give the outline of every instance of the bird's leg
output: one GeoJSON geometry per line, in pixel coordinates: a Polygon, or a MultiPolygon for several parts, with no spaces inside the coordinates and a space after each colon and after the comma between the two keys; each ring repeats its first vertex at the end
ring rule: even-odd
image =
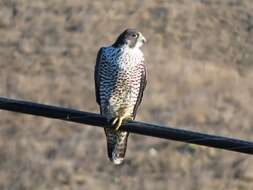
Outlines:
{"type": "Polygon", "coordinates": [[[111,127],[112,125],[115,130],[119,130],[119,129],[121,126],[129,121],[132,121],[133,119],[133,117],[131,116],[126,116],[128,117],[124,116],[120,116],[113,118],[111,121],[111,127]]]}
{"type": "Polygon", "coordinates": [[[112,120],[111,125],[114,126],[115,126],[116,122],[117,124],[118,118],[119,117],[116,117],[112,120]]]}
{"type": "Polygon", "coordinates": [[[124,117],[118,117],[117,123],[115,123],[115,127],[116,131],[119,129],[122,124],[122,123],[124,119],[124,117]]]}
{"type": "Polygon", "coordinates": [[[114,129],[118,130],[122,124],[122,122],[124,118],[124,117],[119,116],[114,118],[111,120],[111,125],[114,129]]]}
{"type": "Polygon", "coordinates": [[[114,125],[116,130],[118,130],[120,127],[121,126],[129,121],[132,121],[134,118],[132,116],[129,116],[125,117],[117,117],[117,119],[115,118],[113,122],[114,125]],[[115,121],[116,119],[116,123],[115,121]]]}
{"type": "Polygon", "coordinates": [[[128,116],[124,118],[123,124],[128,123],[126,122],[133,121],[134,120],[133,116],[128,116]]]}

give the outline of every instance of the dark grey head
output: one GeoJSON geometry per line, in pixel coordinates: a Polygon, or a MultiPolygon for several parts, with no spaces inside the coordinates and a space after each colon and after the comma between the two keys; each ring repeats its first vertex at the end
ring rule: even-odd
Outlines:
{"type": "Polygon", "coordinates": [[[138,48],[142,46],[146,41],[146,40],[142,34],[136,30],[134,29],[127,29],[122,33],[121,33],[113,45],[113,47],[120,47],[126,45],[127,45],[131,48],[138,48]]]}

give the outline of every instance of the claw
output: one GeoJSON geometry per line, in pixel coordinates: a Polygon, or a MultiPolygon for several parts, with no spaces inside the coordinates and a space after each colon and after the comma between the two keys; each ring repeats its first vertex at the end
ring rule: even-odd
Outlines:
{"type": "Polygon", "coordinates": [[[120,129],[118,128],[122,127],[120,126],[123,125],[125,122],[133,120],[133,117],[129,116],[130,117],[122,117],[118,116],[120,117],[116,117],[112,120],[111,125],[112,126],[114,127],[116,131],[120,129]]]}
{"type": "Polygon", "coordinates": [[[122,124],[124,118],[122,117],[115,117],[111,122],[111,126],[116,130],[118,130],[122,124]]]}
{"type": "Polygon", "coordinates": [[[117,122],[119,118],[117,117],[115,117],[112,122],[112,126],[114,126],[117,122]]]}
{"type": "Polygon", "coordinates": [[[116,121],[118,121],[115,126],[116,131],[119,129],[122,124],[123,120],[123,117],[118,117],[118,120],[116,121]]]}
{"type": "Polygon", "coordinates": [[[126,118],[125,117],[126,121],[133,121],[134,120],[133,116],[130,116],[126,118]]]}

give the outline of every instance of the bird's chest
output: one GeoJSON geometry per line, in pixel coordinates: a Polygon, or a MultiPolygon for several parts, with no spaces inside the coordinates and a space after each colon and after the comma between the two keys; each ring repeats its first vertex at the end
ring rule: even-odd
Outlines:
{"type": "Polygon", "coordinates": [[[141,75],[142,62],[143,62],[141,54],[138,54],[138,52],[129,52],[120,51],[112,53],[107,55],[106,60],[107,58],[107,63],[109,68],[105,74],[104,72],[104,79],[103,83],[102,88],[108,92],[108,96],[104,100],[110,102],[110,104],[116,104],[121,105],[126,103],[126,102],[130,103],[136,101],[138,94],[139,87],[141,75]]]}
{"type": "Polygon", "coordinates": [[[137,76],[140,69],[140,65],[142,61],[142,57],[136,52],[127,51],[125,52],[120,52],[115,56],[111,60],[109,63],[111,68],[110,76],[112,77],[113,81],[122,82],[127,84],[124,85],[129,85],[136,77],[137,76]]]}

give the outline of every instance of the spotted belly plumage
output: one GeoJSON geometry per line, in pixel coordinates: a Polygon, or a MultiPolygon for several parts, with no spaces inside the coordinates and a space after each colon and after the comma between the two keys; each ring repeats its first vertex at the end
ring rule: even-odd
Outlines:
{"type": "Polygon", "coordinates": [[[104,59],[105,66],[101,66],[100,74],[101,74],[100,94],[102,113],[109,120],[119,115],[127,117],[133,117],[135,104],[136,104],[140,88],[140,84],[142,72],[144,68],[143,61],[143,57],[141,52],[136,52],[132,50],[118,49],[110,47],[102,49],[102,60],[104,59]]]}
{"type": "Polygon", "coordinates": [[[135,118],[137,109],[141,101],[146,82],[146,73],[143,54],[139,48],[131,48],[127,45],[123,45],[119,47],[112,46],[101,48],[98,54],[95,72],[96,95],[97,101],[100,106],[100,111],[102,116],[106,117],[111,126],[105,128],[105,131],[107,139],[108,156],[114,164],[121,164],[124,158],[127,146],[128,132],[118,130],[123,121],[132,120],[135,118]],[[118,126],[115,129],[114,125],[118,126]]]}

